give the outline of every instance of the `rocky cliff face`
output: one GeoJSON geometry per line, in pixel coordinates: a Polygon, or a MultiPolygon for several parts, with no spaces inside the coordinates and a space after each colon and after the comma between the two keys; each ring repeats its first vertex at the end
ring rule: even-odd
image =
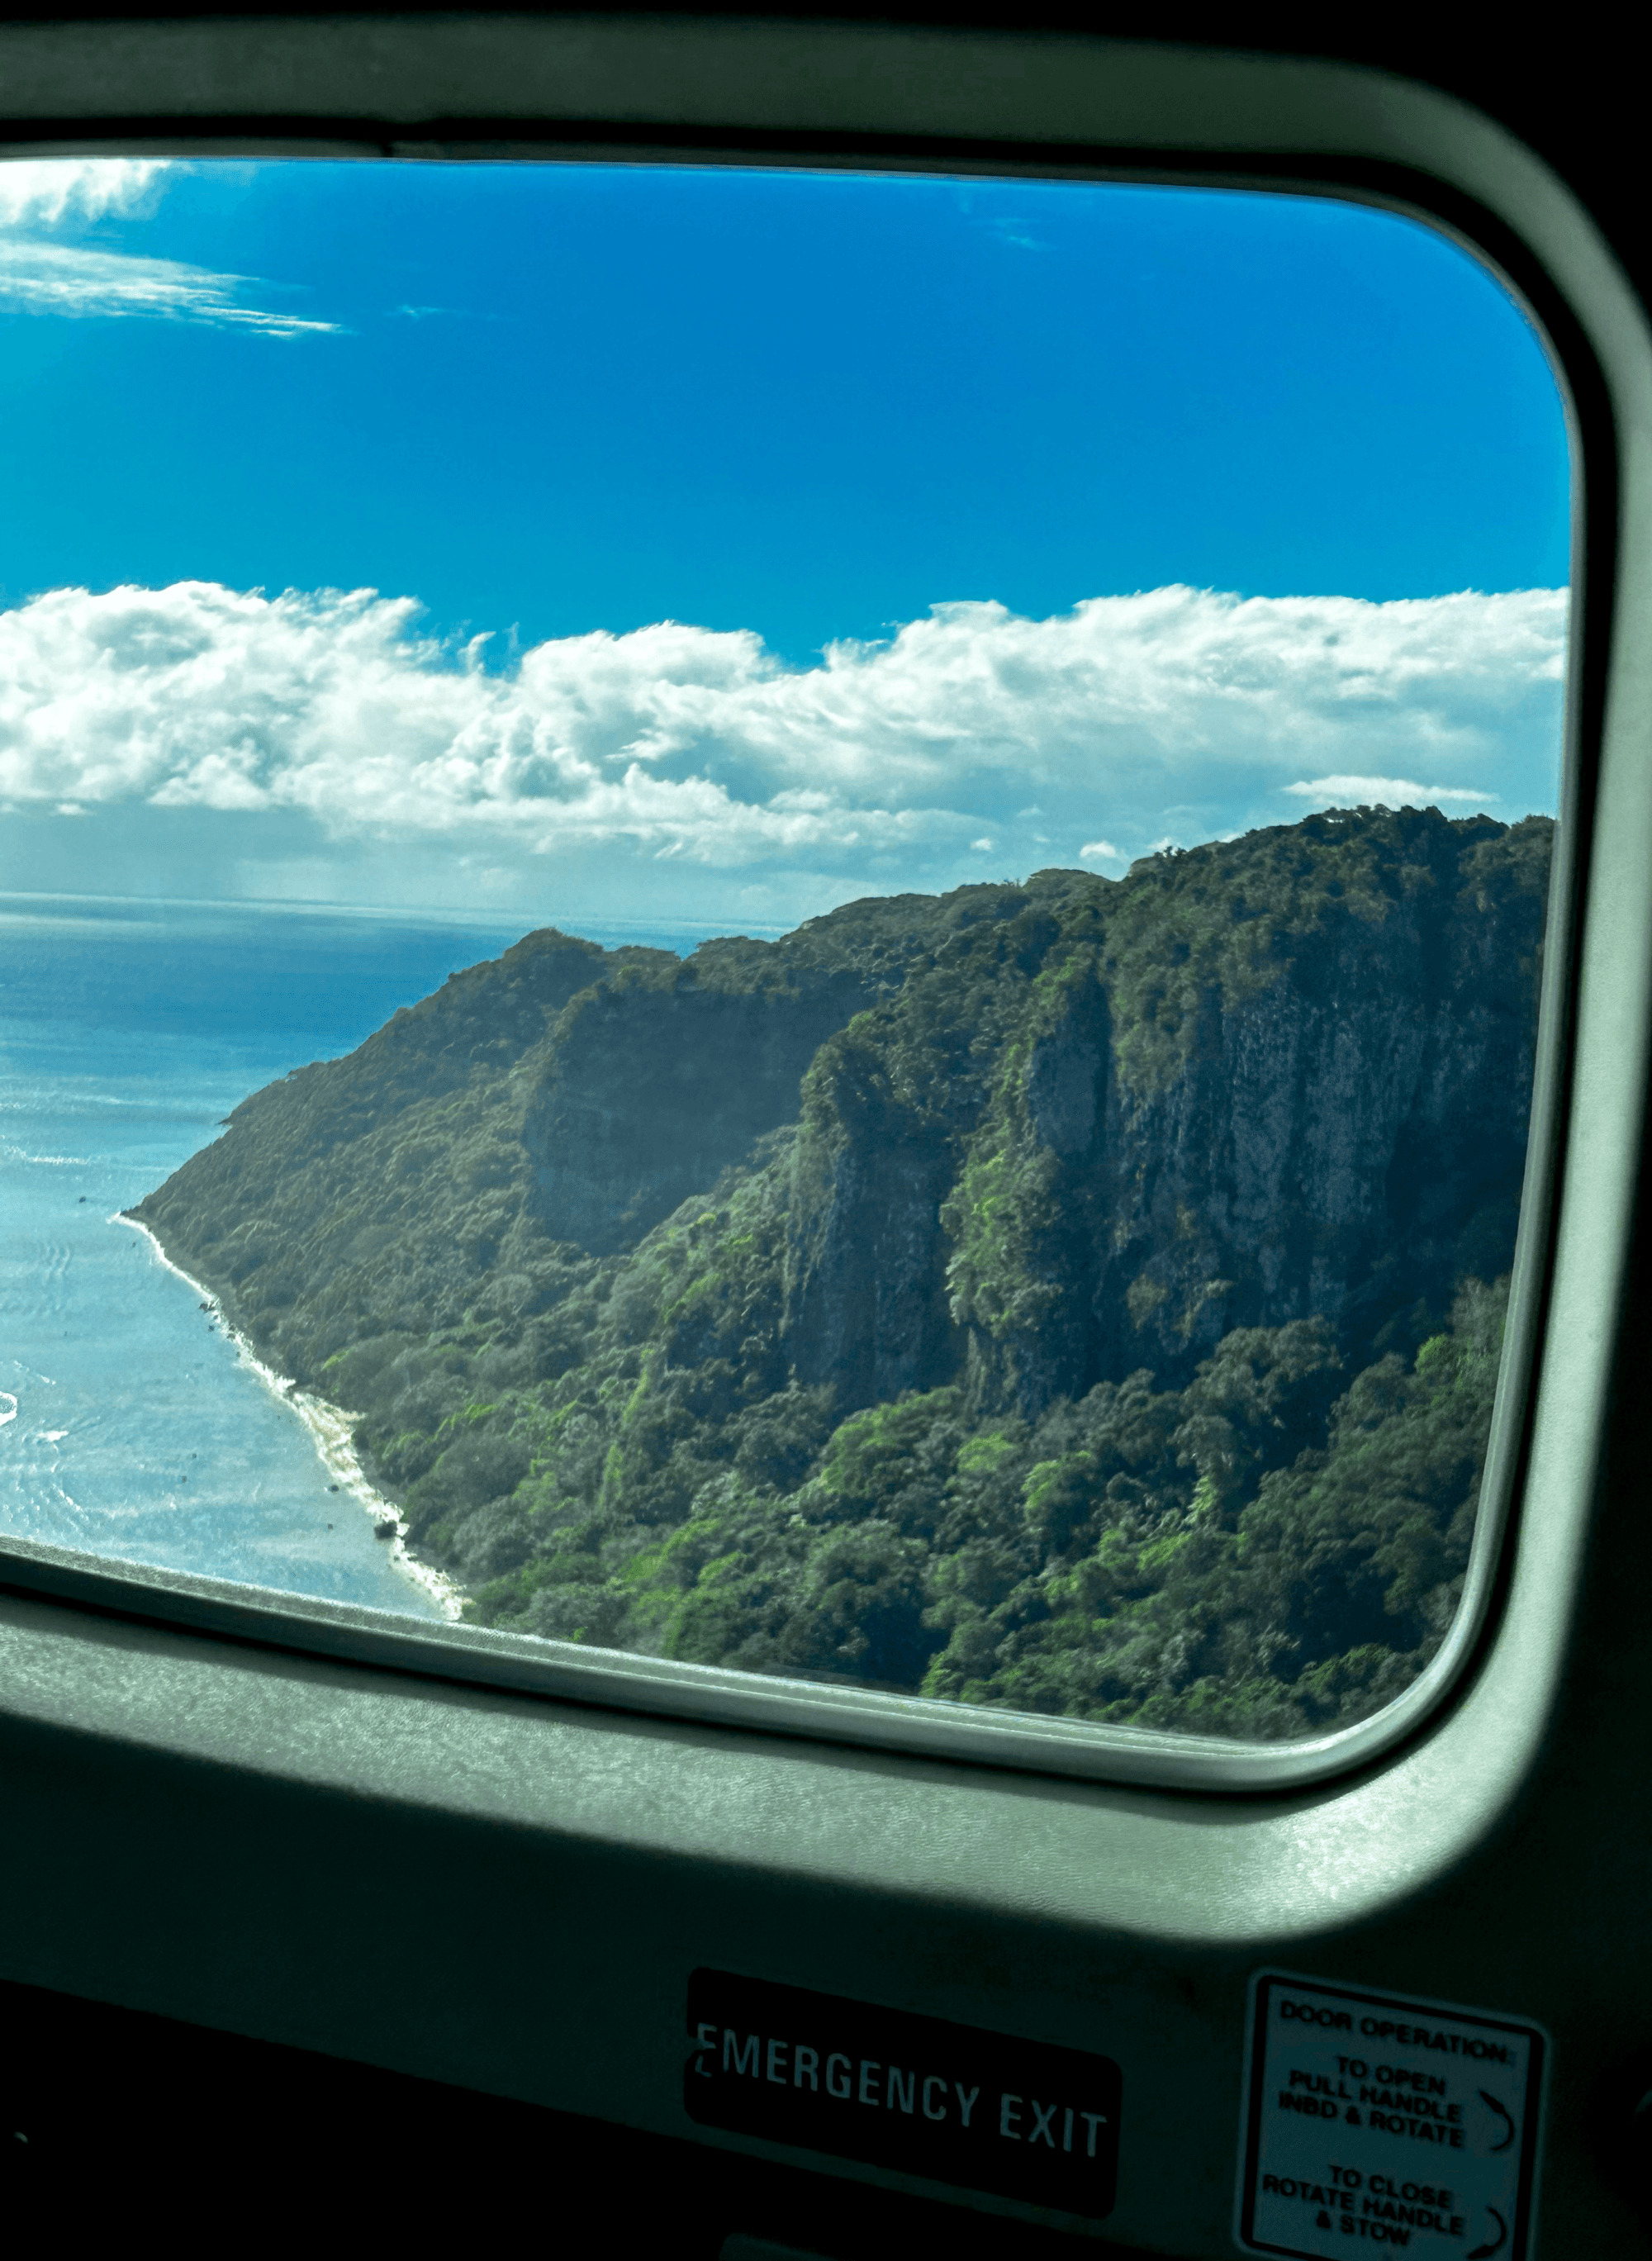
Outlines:
{"type": "Polygon", "coordinates": [[[1015,1403],[1024,1414],[1141,1367],[1182,1379],[1230,1329],[1323,1317],[1349,1349],[1380,1349],[1438,1320],[1461,1276],[1496,1277],[1510,1263],[1526,1138],[1548,830],[1410,812],[1352,822],[1336,817],[1160,860],[1086,901],[1064,884],[1058,930],[1038,950],[1043,890],[1001,904],[996,966],[973,969],[1000,1040],[989,1084],[976,1057],[950,1057],[914,1034],[944,968],[915,977],[900,1001],[826,1048],[814,1070],[796,1166],[786,1332],[800,1379],[834,1382],[845,1402],[862,1403],[968,1372],[979,1403],[1015,1403]]]}
{"type": "Polygon", "coordinates": [[[184,1269],[210,1286],[282,1370],[306,1382],[365,1338],[456,1326],[470,1310],[515,1324],[542,1308],[571,1259],[622,1252],[743,1158],[763,1134],[796,1118],[801,1079],[821,1044],[867,1003],[893,995],[959,917],[959,901],[998,892],[975,888],[958,898],[882,897],[815,920],[775,944],[736,938],[708,942],[685,962],[665,951],[601,947],[549,930],[530,935],[498,960],[464,970],[343,1059],[311,1065],[254,1095],[233,1111],[225,1132],[135,1209],[184,1269]]]}
{"type": "Polygon", "coordinates": [[[1002,892],[990,888],[962,890],[959,898],[875,898],[816,920],[773,944],[735,938],[707,943],[680,965],[673,959],[617,969],[576,997],[557,1023],[542,1074],[528,1105],[521,1135],[535,1171],[534,1215],[548,1238],[604,1255],[626,1248],[747,1155],[760,1137],[797,1119],[803,1077],[821,1047],[864,1008],[895,996],[968,913],[968,899],[1002,892]]]}
{"type": "Polygon", "coordinates": [[[1382,1347],[1440,1315],[1459,1276],[1494,1277],[1509,1263],[1526,1134],[1548,830],[1411,813],[1332,817],[1151,861],[1122,883],[1052,872],[1025,884],[851,906],[776,944],[712,943],[687,960],[538,934],[395,1018],[348,1060],[306,1067],[238,1108],[224,1140],[195,1158],[138,1212],[300,1375],[364,1330],[453,1324],[466,1307],[534,1307],[548,1249],[606,1260],[632,1248],[781,1125],[799,1124],[789,1152],[767,1164],[786,1214],[778,1350],[800,1385],[830,1385],[845,1408],[968,1375],[974,1402],[1039,1407],[1141,1367],[1182,1379],[1229,1329],[1324,1317],[1348,1348],[1382,1347]],[[312,1340],[303,1311],[333,1314],[312,1340]]]}
{"type": "Polygon", "coordinates": [[[869,1001],[872,987],[856,968],[765,980],[750,988],[721,987],[691,962],[661,977],[613,980],[586,989],[561,1017],[547,1068],[528,1104],[521,1134],[535,1170],[534,1216],[548,1237],[603,1255],[628,1247],[745,1155],[762,1135],[796,1118],[802,1078],[818,1048],[869,1001]]]}
{"type": "Polygon", "coordinates": [[[948,1379],[957,1364],[961,1346],[948,1308],[940,1213],[957,1166],[957,1144],[938,1111],[890,1087],[873,1026],[856,1026],[815,1071],[802,1137],[782,1168],[791,1176],[781,1339],[788,1367],[805,1386],[829,1382],[844,1407],[871,1403],[948,1379]]]}
{"type": "Polygon", "coordinates": [[[482,1622],[762,1670],[857,1676],[973,1702],[1215,1732],[1286,1736],[1366,1714],[1414,1677],[1452,1617],[1472,1533],[1526,1144],[1550,828],[1362,810],[1149,860],[1117,884],[1081,872],[850,906],[772,945],[730,939],[677,958],[538,934],[394,1020],[348,1059],[312,1066],[259,1094],[138,1212],[280,1369],[348,1405],[374,1478],[404,1507],[413,1543],[468,1585],[482,1622]]]}
{"type": "Polygon", "coordinates": [[[1497,1276],[1510,1262],[1528,1124],[1535,1017],[1534,967],[1543,903],[1538,891],[1510,891],[1489,904],[1447,839],[1424,839],[1431,862],[1398,866],[1393,894],[1380,917],[1340,913],[1288,958],[1274,987],[1228,1005],[1208,989],[1182,1071],[1160,1088],[1133,1089],[1115,1073],[1097,1077],[1095,1130],[1086,1149],[1062,1162],[1096,1179],[1089,1307],[1104,1363],[1146,1353],[1155,1366],[1210,1346],[1228,1328],[1325,1315],[1347,1339],[1371,1339],[1420,1295],[1439,1306],[1454,1275],[1497,1276]]]}

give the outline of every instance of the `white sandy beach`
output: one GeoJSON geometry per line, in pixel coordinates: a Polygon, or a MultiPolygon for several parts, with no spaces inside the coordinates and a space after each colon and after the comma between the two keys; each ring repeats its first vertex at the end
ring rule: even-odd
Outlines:
{"type": "MultiPolygon", "coordinates": [[[[377,1523],[394,1522],[396,1535],[384,1550],[397,1569],[427,1595],[450,1620],[460,1618],[463,1598],[461,1590],[440,1571],[412,1556],[406,1545],[406,1527],[393,1504],[375,1490],[365,1475],[351,1439],[356,1417],[279,1375],[259,1358],[248,1339],[230,1324],[214,1294],[170,1260],[151,1229],[137,1219],[119,1211],[108,1221],[126,1225],[144,1238],[158,1262],[187,1285],[220,1325],[241,1361],[279,1403],[291,1409],[303,1424],[331,1480],[377,1523]]],[[[15,1398],[9,1414],[3,1407],[9,1393],[0,1392],[0,1425],[16,1415],[15,1398]]]]}

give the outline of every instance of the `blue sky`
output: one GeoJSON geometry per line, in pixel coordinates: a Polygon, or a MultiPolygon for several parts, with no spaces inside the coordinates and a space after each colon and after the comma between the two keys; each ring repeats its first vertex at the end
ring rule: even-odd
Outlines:
{"type": "Polygon", "coordinates": [[[779,924],[854,894],[1081,861],[1116,873],[1148,845],[1289,819],[1321,802],[1423,786],[1507,816],[1552,804],[1564,607],[1507,599],[1566,582],[1569,479],[1562,415],[1541,348],[1514,305],[1468,256],[1407,219],[1322,202],[1179,190],[628,169],[207,163],[95,172],[0,168],[0,886],[438,903],[550,915],[648,908],[779,924]]]}

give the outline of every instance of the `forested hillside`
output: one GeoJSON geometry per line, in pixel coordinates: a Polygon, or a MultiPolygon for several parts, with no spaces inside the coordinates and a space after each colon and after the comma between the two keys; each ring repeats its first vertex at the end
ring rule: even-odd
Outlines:
{"type": "Polygon", "coordinates": [[[455,979],[343,1060],[311,1066],[259,1094],[137,1213],[277,1367],[356,1414],[359,1448],[422,1553],[464,1583],[475,1619],[535,1634],[1110,1720],[1283,1737],[1361,1716],[1416,1675],[1451,1619],[1467,1554],[1498,1357],[1526,1138],[1550,825],[1447,821],[1433,811],[1340,813],[1144,862],[1117,883],[1082,872],[851,905],[773,944],[721,940],[684,959],[539,934],[455,979]]]}

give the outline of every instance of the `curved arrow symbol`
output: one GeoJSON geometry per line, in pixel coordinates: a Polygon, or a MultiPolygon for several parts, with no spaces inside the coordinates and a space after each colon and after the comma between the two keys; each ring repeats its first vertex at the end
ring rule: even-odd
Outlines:
{"type": "Polygon", "coordinates": [[[1495,2239],[1473,2249],[1466,2257],[1466,2261],[1488,2261],[1488,2257],[1498,2252],[1506,2240],[1507,2231],[1506,2225],[1498,2210],[1488,2206],[1487,2211],[1497,2226],[1497,2235],[1495,2239]]]}
{"type": "Polygon", "coordinates": [[[1482,2100],[1505,2121],[1506,2132],[1502,2140],[1490,2148],[1492,2155],[1505,2150],[1514,2140],[1515,2126],[1511,2114],[1498,2100],[1482,2088],[1478,2092],[1482,2100]]]}

